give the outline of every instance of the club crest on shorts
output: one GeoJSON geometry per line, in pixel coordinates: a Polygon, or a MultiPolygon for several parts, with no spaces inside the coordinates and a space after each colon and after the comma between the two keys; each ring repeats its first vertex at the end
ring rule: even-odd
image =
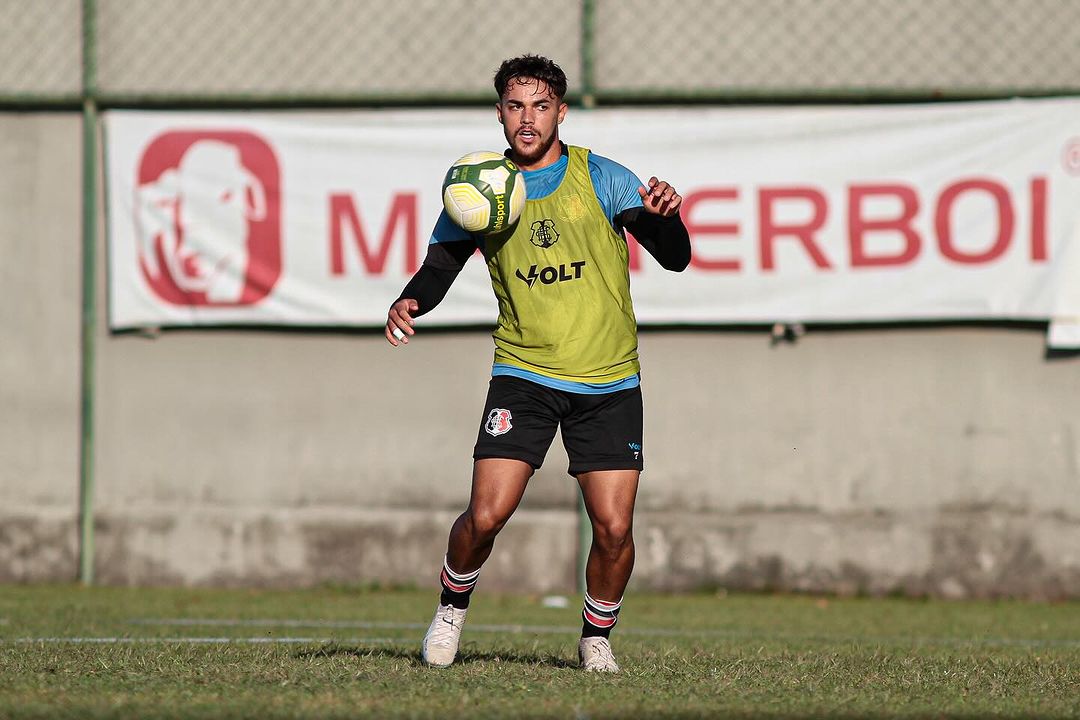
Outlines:
{"type": "Polygon", "coordinates": [[[506,433],[514,427],[511,422],[512,416],[510,410],[499,408],[495,408],[490,411],[485,424],[485,431],[493,436],[498,436],[506,433]]]}

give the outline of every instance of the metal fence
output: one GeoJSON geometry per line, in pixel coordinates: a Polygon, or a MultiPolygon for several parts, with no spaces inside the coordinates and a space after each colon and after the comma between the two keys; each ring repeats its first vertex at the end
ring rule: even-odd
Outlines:
{"type": "Polygon", "coordinates": [[[671,100],[722,101],[998,97],[1014,95],[1070,94],[1080,91],[1080,2],[1069,0],[688,0],[668,4],[647,0],[547,0],[542,5],[520,6],[469,0],[0,0],[0,103],[74,103],[87,94],[102,104],[342,104],[490,102],[492,71],[503,58],[526,51],[549,55],[567,70],[572,98],[616,102],[671,100]]]}
{"type": "Polygon", "coordinates": [[[81,0],[0,0],[0,99],[12,103],[38,103],[79,99],[83,90],[83,77],[81,0]]]}
{"type": "Polygon", "coordinates": [[[596,93],[603,97],[696,96],[704,99],[758,97],[796,98],[825,96],[880,98],[901,95],[918,98],[1070,92],[1080,88],[1080,3],[1064,0],[694,0],[680,3],[657,3],[650,0],[610,0],[597,2],[594,33],[596,93]]]}

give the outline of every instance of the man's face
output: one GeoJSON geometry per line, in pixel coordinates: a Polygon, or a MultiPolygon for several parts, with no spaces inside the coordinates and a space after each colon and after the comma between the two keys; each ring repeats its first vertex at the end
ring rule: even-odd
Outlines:
{"type": "Polygon", "coordinates": [[[556,161],[561,154],[561,148],[558,144],[558,126],[566,115],[567,105],[554,95],[546,83],[530,78],[512,78],[508,84],[503,96],[497,106],[498,121],[504,126],[504,134],[513,154],[513,158],[522,169],[530,170],[544,167],[556,161]]]}

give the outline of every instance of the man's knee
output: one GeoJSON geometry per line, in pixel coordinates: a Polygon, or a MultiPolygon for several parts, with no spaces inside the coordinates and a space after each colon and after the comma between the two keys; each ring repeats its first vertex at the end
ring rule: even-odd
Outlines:
{"type": "Polygon", "coordinates": [[[505,525],[509,518],[507,514],[488,508],[470,508],[467,512],[466,522],[472,531],[474,536],[485,539],[494,538],[505,525]]]}
{"type": "Polygon", "coordinates": [[[632,530],[632,523],[630,519],[618,517],[599,520],[593,524],[594,539],[597,545],[606,553],[614,555],[620,554],[625,548],[633,543],[632,530]]]}

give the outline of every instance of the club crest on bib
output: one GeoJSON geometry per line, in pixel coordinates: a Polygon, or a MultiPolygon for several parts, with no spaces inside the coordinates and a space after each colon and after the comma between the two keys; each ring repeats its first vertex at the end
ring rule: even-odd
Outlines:
{"type": "Polygon", "coordinates": [[[485,431],[493,436],[498,436],[506,433],[514,427],[511,422],[512,416],[510,410],[499,408],[495,408],[490,411],[485,424],[485,431]]]}
{"type": "Polygon", "coordinates": [[[587,209],[583,199],[578,193],[571,193],[570,194],[560,195],[558,199],[559,213],[559,217],[567,222],[574,223],[586,216],[587,209]]]}
{"type": "Polygon", "coordinates": [[[544,219],[533,222],[531,226],[532,234],[530,239],[532,243],[538,247],[545,249],[555,244],[559,239],[560,235],[555,228],[554,221],[550,219],[544,219]]]}

